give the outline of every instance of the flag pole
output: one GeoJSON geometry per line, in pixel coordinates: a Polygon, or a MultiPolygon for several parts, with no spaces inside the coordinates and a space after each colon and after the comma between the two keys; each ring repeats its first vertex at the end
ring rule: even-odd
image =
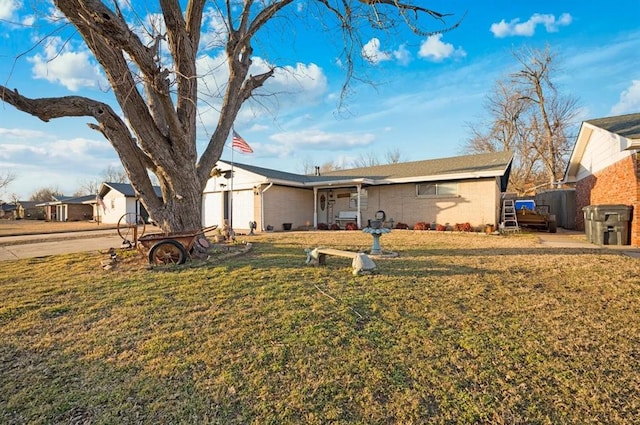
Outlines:
{"type": "MultiPolygon", "coordinates": [[[[229,229],[232,230],[233,228],[233,192],[234,170],[234,154],[233,143],[232,141],[231,152],[231,175],[230,182],[229,205],[229,229]]],[[[236,131],[233,129],[232,127],[232,131],[236,131]]]]}

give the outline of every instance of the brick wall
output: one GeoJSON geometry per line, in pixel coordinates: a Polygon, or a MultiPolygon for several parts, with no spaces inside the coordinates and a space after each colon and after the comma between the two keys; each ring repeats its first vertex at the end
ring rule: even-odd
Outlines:
{"type": "Polygon", "coordinates": [[[583,206],[605,204],[621,204],[633,206],[632,218],[629,224],[631,231],[630,243],[634,246],[640,246],[640,155],[634,154],[600,171],[581,180],[576,183],[576,198],[577,210],[576,225],[579,230],[584,230],[584,216],[582,210],[583,206]]]}

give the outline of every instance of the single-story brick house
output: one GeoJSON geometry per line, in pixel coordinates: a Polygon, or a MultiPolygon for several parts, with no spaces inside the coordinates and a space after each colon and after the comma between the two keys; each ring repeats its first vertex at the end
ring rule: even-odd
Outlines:
{"type": "Polygon", "coordinates": [[[53,201],[37,204],[38,207],[44,207],[44,218],[48,221],[85,221],[93,219],[93,209],[90,203],[96,199],[94,195],[75,197],[69,196],[56,196],[53,201]]]}
{"type": "Polygon", "coordinates": [[[576,186],[576,227],[582,231],[585,227],[583,207],[591,205],[623,205],[633,208],[628,226],[630,230],[630,245],[640,247],[640,113],[632,114],[583,121],[565,173],[564,182],[576,186]]]}
{"type": "Polygon", "coordinates": [[[255,222],[258,230],[309,227],[317,227],[319,223],[344,225],[348,221],[356,222],[359,228],[366,226],[369,221],[383,215],[386,226],[404,222],[411,227],[417,222],[445,224],[469,223],[475,226],[498,223],[501,197],[507,186],[513,155],[509,152],[498,152],[376,166],[329,172],[321,175],[303,175],[219,160],[203,193],[203,226],[220,225],[228,219],[236,230],[248,230],[250,222],[255,222]]]}

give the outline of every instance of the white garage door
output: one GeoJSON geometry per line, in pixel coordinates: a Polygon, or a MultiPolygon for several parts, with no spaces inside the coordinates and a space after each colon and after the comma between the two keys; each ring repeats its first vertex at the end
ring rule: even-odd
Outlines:
{"type": "Polygon", "coordinates": [[[222,227],[223,221],[223,213],[224,209],[223,200],[223,193],[219,192],[217,193],[210,193],[204,194],[203,205],[203,227],[209,227],[215,225],[222,227]]]}
{"type": "Polygon", "coordinates": [[[254,214],[254,196],[252,190],[245,190],[247,191],[234,192],[232,201],[233,207],[232,224],[234,229],[249,229],[249,221],[255,221],[254,214]]]}

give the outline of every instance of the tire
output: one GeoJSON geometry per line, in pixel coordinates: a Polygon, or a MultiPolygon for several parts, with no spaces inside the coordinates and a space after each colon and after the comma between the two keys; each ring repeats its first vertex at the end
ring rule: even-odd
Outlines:
{"type": "Polygon", "coordinates": [[[180,265],[185,263],[187,258],[187,253],[183,245],[176,241],[171,239],[167,239],[157,243],[150,249],[148,258],[150,264],[176,264],[180,265]]]}

